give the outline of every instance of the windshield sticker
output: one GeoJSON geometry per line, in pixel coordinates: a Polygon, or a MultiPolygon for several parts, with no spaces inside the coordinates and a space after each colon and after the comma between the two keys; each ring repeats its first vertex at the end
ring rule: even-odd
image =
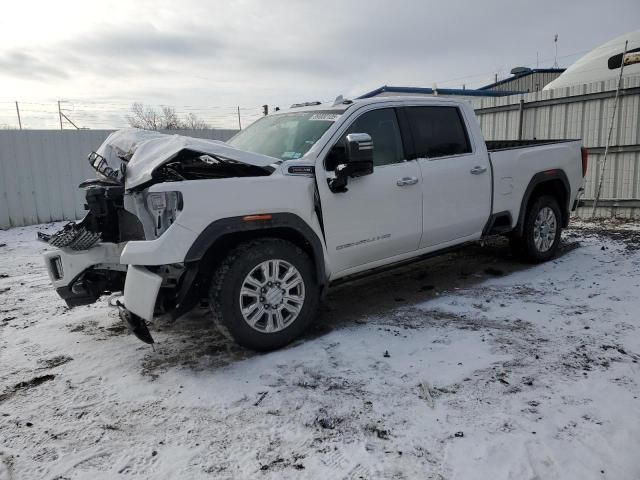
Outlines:
{"type": "Polygon", "coordinates": [[[302,153],[298,152],[284,152],[281,156],[282,159],[284,160],[293,159],[297,159],[301,157],[302,155],[302,153]]]}
{"type": "Polygon", "coordinates": [[[330,121],[332,122],[336,120],[340,117],[340,114],[334,113],[316,113],[309,118],[310,121],[330,121]]]}

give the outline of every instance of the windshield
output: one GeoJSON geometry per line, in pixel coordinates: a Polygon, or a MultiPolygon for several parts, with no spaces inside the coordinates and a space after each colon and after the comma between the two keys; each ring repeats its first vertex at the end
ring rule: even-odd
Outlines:
{"type": "Polygon", "coordinates": [[[304,112],[287,113],[264,117],[240,132],[227,142],[232,146],[239,149],[272,157],[283,160],[296,159],[302,157],[318,140],[340,115],[341,112],[331,111],[308,111],[304,112]]]}

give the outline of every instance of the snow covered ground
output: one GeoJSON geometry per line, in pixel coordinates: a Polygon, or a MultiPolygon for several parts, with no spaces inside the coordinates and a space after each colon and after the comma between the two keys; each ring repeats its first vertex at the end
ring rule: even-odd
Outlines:
{"type": "Polygon", "coordinates": [[[331,293],[314,329],[299,342],[278,352],[256,355],[219,337],[202,310],[174,323],[159,321],[150,328],[158,343],[155,351],[130,336],[106,301],[69,311],[50,287],[40,256],[46,245],[34,241],[36,227],[0,231],[0,479],[283,478],[584,479],[640,479],[640,228],[631,226],[580,224],[565,233],[561,255],[550,263],[533,267],[514,261],[503,241],[469,249],[337,288],[331,293]]]}

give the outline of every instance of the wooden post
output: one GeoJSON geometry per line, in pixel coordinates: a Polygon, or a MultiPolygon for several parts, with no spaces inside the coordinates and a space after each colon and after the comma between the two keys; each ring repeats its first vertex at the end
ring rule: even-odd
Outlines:
{"type": "Polygon", "coordinates": [[[522,140],[523,132],[523,127],[524,107],[524,99],[520,98],[519,109],[519,115],[518,136],[518,140],[522,140]]]}
{"type": "Polygon", "coordinates": [[[17,115],[19,125],[19,129],[22,130],[22,127],[20,114],[18,102],[17,101],[15,102],[17,115]]]}
{"type": "Polygon", "coordinates": [[[238,119],[239,130],[242,130],[241,121],[240,111],[240,107],[238,105],[237,109],[237,113],[238,119]]]}
{"type": "Polygon", "coordinates": [[[62,112],[61,111],[61,103],[60,101],[56,102],[58,103],[59,119],[60,123],[60,129],[63,130],[62,112]]]}

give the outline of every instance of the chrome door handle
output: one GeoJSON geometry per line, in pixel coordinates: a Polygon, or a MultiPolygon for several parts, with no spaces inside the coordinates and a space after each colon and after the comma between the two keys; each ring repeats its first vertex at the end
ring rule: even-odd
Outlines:
{"type": "Polygon", "coordinates": [[[477,166],[476,166],[470,170],[470,173],[474,175],[478,175],[483,173],[487,171],[487,167],[477,166]]]}
{"type": "Polygon", "coordinates": [[[414,185],[418,183],[418,178],[416,177],[404,177],[401,179],[397,180],[396,184],[401,187],[402,186],[414,185]]]}

